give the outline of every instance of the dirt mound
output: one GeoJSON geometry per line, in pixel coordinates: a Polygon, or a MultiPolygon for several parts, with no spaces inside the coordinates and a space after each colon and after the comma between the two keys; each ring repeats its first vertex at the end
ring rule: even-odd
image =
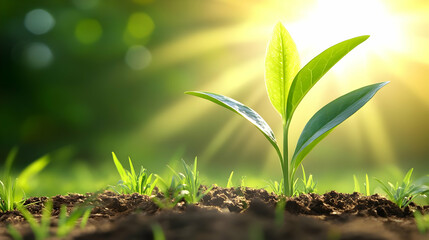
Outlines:
{"type": "MultiPolygon", "coordinates": [[[[279,197],[262,189],[240,188],[221,188],[215,186],[198,204],[192,205],[181,202],[171,209],[162,209],[152,200],[155,196],[150,197],[137,194],[119,195],[109,191],[98,193],[60,195],[52,197],[53,207],[51,229],[55,232],[60,206],[65,205],[70,212],[75,206],[88,205],[93,206],[86,229],[77,228],[69,235],[68,239],[153,239],[154,229],[160,228],[167,239],[390,239],[429,239],[429,234],[423,235],[418,233],[413,217],[412,211],[429,212],[429,206],[418,206],[411,204],[403,210],[387,199],[378,195],[364,196],[357,193],[345,194],[332,191],[322,195],[314,194],[306,194],[286,199],[285,211],[275,212],[279,197]]],[[[14,224],[26,239],[33,239],[34,237],[25,221],[18,211],[0,213],[0,239],[11,239],[6,230],[7,224],[14,224]]],[[[47,197],[33,197],[26,200],[25,204],[30,212],[39,218],[47,197]]],[[[163,194],[157,193],[157,197],[162,200],[163,194]]]]}

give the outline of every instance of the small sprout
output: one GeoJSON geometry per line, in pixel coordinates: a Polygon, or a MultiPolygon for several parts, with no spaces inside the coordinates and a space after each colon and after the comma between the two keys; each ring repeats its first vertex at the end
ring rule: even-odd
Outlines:
{"type": "Polygon", "coordinates": [[[312,174],[310,174],[307,180],[306,175],[303,164],[302,166],[301,164],[302,169],[302,173],[303,177],[302,180],[303,188],[301,191],[297,191],[301,194],[315,193],[317,189],[316,190],[317,183],[314,182],[312,174]]]}
{"type": "Polygon", "coordinates": [[[75,227],[79,219],[82,218],[80,227],[83,228],[85,227],[91,212],[92,207],[79,207],[75,209],[67,216],[67,209],[65,205],[62,205],[60,209],[59,219],[58,222],[57,237],[59,238],[63,238],[67,236],[75,227]]]}
{"type": "Polygon", "coordinates": [[[23,204],[24,199],[25,195],[24,190],[29,190],[28,182],[30,178],[38,173],[48,164],[49,160],[47,156],[44,156],[38,159],[25,168],[18,176],[16,179],[11,176],[11,167],[19,149],[15,147],[9,153],[6,159],[4,166],[3,176],[2,177],[3,181],[0,179],[0,212],[12,211],[23,204]]]}
{"type": "MultiPolygon", "coordinates": [[[[121,179],[118,183],[120,190],[116,192],[128,194],[137,193],[141,194],[151,196],[154,188],[158,180],[156,178],[152,183],[152,174],[148,174],[146,169],[142,165],[138,176],[136,173],[133,166],[131,159],[129,158],[130,171],[124,169],[122,165],[119,161],[114,153],[112,152],[113,159],[116,167],[121,179]]],[[[114,186],[113,188],[115,191],[116,189],[114,186]]]]}
{"type": "Polygon", "coordinates": [[[268,183],[270,188],[271,188],[272,192],[276,194],[277,195],[283,195],[283,189],[284,191],[283,185],[284,183],[283,179],[279,182],[270,180],[268,183]]]}
{"type": "MultiPolygon", "coordinates": [[[[47,239],[50,235],[50,229],[51,215],[53,207],[53,205],[52,200],[48,200],[50,201],[45,202],[45,206],[42,211],[42,216],[40,222],[41,223],[38,223],[35,217],[23,206],[18,206],[17,208],[29,224],[35,236],[35,240],[42,240],[47,239]]],[[[10,228],[14,228],[11,225],[10,228]]],[[[10,229],[9,232],[11,233],[10,229]]],[[[15,235],[17,232],[16,230],[15,235]]]]}
{"type": "Polygon", "coordinates": [[[166,196],[166,201],[168,202],[163,202],[158,199],[154,200],[161,208],[166,207],[168,208],[173,207],[182,199],[189,203],[196,203],[200,201],[202,197],[206,195],[210,191],[212,187],[203,192],[201,189],[201,185],[199,176],[199,172],[197,170],[197,156],[194,161],[194,165],[190,166],[182,159],[182,165],[185,173],[179,173],[175,170],[168,166],[173,173],[172,179],[168,185],[164,179],[163,180],[160,176],[156,175],[164,189],[164,193],[166,196]]]}
{"type": "Polygon", "coordinates": [[[226,188],[231,188],[233,186],[232,182],[232,178],[234,173],[232,170],[228,179],[226,188]]]}
{"type": "Polygon", "coordinates": [[[280,162],[284,184],[282,193],[289,197],[295,194],[295,174],[299,166],[308,153],[337,126],[351,116],[366,104],[387,82],[378,83],[363,87],[348,93],[327,104],[312,116],[304,128],[298,140],[293,156],[289,160],[288,134],[293,115],[304,97],[317,82],[340,60],[353,49],[366,40],[369,36],[359,36],[339,43],[327,49],[315,57],[300,70],[299,55],[294,41],[284,26],[280,22],[275,26],[271,41],[268,45],[265,61],[265,81],[269,99],[275,109],[280,115],[283,128],[283,152],[281,151],[274,133],[269,125],[256,111],[233,99],[219,94],[199,91],[189,91],[184,93],[208,100],[242,116],[259,129],[275,150],[280,162]]]}
{"type": "MultiPolygon", "coordinates": [[[[371,195],[370,186],[368,175],[369,174],[366,174],[365,179],[364,188],[365,186],[365,192],[366,196],[370,196],[371,195]]],[[[360,186],[360,184],[356,176],[357,175],[353,175],[354,183],[354,192],[356,192],[361,193],[360,186]]]]}
{"type": "Polygon", "coordinates": [[[395,185],[389,182],[384,183],[378,179],[376,179],[380,184],[382,189],[387,195],[387,197],[401,208],[403,208],[409,205],[415,197],[421,196],[425,196],[425,194],[429,193],[429,186],[418,184],[416,185],[411,182],[411,176],[413,171],[412,167],[407,173],[402,181],[400,185],[397,181],[395,185]]]}
{"type": "Polygon", "coordinates": [[[429,232],[429,214],[422,215],[419,211],[415,211],[414,214],[416,224],[418,229],[421,234],[425,234],[425,233],[429,232]]]}

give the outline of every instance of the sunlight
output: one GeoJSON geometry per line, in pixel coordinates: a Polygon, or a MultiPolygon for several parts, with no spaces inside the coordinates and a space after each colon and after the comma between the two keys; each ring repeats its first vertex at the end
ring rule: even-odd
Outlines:
{"type": "MultiPolygon", "coordinates": [[[[403,31],[397,17],[395,17],[381,0],[365,0],[355,1],[333,0],[319,0],[312,9],[299,20],[295,22],[289,27],[292,35],[299,48],[305,47],[306,49],[301,52],[303,64],[315,56],[313,55],[319,52],[334,44],[346,39],[362,35],[371,35],[370,39],[361,46],[358,51],[351,53],[357,57],[367,56],[368,57],[372,54],[378,54],[382,55],[386,54],[386,50],[398,50],[404,47],[403,31]]],[[[332,69],[334,71],[341,71],[341,69],[351,66],[356,61],[346,61],[348,64],[339,65],[332,69]]]]}

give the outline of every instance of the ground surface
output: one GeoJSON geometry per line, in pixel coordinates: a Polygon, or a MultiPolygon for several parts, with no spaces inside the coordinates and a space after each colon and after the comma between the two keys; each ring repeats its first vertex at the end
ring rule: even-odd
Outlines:
{"type": "MultiPolygon", "coordinates": [[[[268,239],[295,239],[299,240],[312,239],[349,240],[358,239],[369,240],[384,239],[388,240],[403,239],[429,239],[429,234],[423,235],[417,231],[412,212],[418,210],[429,214],[429,206],[420,207],[413,204],[402,210],[385,198],[377,195],[363,196],[357,193],[351,194],[343,194],[332,191],[322,195],[314,194],[309,194],[287,199],[285,211],[276,211],[278,197],[260,189],[222,188],[214,187],[202,200],[199,204],[191,205],[181,202],[172,209],[161,209],[149,197],[136,194],[128,195],[120,195],[107,191],[98,194],[92,193],[84,195],[78,194],[72,194],[65,196],[56,196],[52,198],[54,207],[51,226],[51,231],[55,233],[57,222],[57,216],[61,205],[66,205],[69,210],[78,205],[87,204],[94,206],[87,225],[84,229],[76,228],[67,239],[153,239],[153,229],[160,226],[167,239],[253,239],[257,240],[268,239]]],[[[34,239],[31,230],[18,211],[0,213],[0,239],[11,239],[6,228],[7,224],[12,224],[24,235],[24,239],[34,239]]],[[[40,216],[46,197],[29,198],[25,203],[31,213],[40,216]]],[[[161,194],[157,196],[162,198],[161,194]]]]}

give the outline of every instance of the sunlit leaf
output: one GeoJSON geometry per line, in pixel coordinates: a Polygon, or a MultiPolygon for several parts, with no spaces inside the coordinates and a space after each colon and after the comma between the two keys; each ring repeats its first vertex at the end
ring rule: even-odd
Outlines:
{"type": "Polygon", "coordinates": [[[210,101],[230,110],[240,115],[246,119],[258,128],[270,142],[279,153],[279,149],[277,145],[275,137],[273,132],[269,126],[266,122],[260,115],[250,108],[239,102],[231,98],[221,95],[213,93],[197,91],[189,91],[184,93],[199,97],[210,101]]]}
{"type": "Polygon", "coordinates": [[[300,67],[299,58],[295,43],[288,32],[282,24],[280,22],[275,26],[272,38],[268,45],[265,62],[265,81],[269,98],[273,106],[280,114],[283,119],[286,115],[286,103],[290,87],[294,78],[300,67]]]}
{"type": "Polygon", "coordinates": [[[290,94],[288,95],[286,112],[287,120],[290,120],[295,110],[301,101],[308,92],[321,78],[324,75],[341,59],[348,53],[357,46],[370,37],[366,35],[364,36],[356,37],[339,43],[327,49],[314,58],[299,71],[296,75],[294,79],[290,88],[290,94]]]}
{"type": "Polygon", "coordinates": [[[292,160],[291,165],[295,171],[303,159],[319,141],[325,137],[337,126],[352,115],[367,103],[376,93],[380,89],[389,82],[383,82],[363,87],[353,91],[342,96],[329,103],[317,112],[308,122],[304,128],[298,141],[292,160]]]}

